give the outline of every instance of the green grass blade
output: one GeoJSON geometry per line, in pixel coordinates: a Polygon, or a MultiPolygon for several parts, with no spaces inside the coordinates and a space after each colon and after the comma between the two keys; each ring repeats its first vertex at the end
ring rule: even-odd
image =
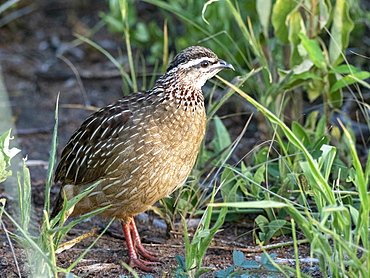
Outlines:
{"type": "MultiPolygon", "coordinates": [[[[323,176],[320,172],[317,166],[317,162],[313,159],[311,155],[304,145],[288,127],[288,126],[270,111],[251,97],[235,86],[229,82],[217,75],[216,77],[229,86],[263,113],[272,123],[277,124],[281,128],[285,135],[291,143],[295,145],[304,155],[311,171],[311,173],[316,182],[316,183],[311,186],[316,190],[320,190],[322,196],[328,204],[335,204],[335,197],[331,188],[323,176]]],[[[321,210],[321,207],[318,208],[321,210]]]]}
{"type": "Polygon", "coordinates": [[[123,84],[127,84],[126,83],[133,89],[133,84],[129,76],[124,70],[124,69],[114,57],[108,52],[100,46],[91,40],[87,38],[77,34],[75,34],[76,37],[82,41],[86,42],[87,43],[95,48],[105,55],[117,68],[120,72],[122,77],[123,84]]]}
{"type": "Polygon", "coordinates": [[[55,124],[54,126],[52,139],[48,167],[46,179],[45,197],[44,206],[44,210],[48,212],[50,211],[50,191],[53,184],[53,175],[56,162],[56,152],[57,146],[58,122],[59,100],[59,96],[61,95],[58,93],[56,102],[55,113],[54,118],[55,116],[55,124]]]}

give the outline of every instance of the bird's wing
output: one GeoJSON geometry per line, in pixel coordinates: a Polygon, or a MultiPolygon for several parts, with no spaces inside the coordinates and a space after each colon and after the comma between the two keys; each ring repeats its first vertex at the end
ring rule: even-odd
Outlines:
{"type": "Polygon", "coordinates": [[[105,164],[109,161],[110,155],[107,151],[113,148],[115,144],[119,143],[117,138],[132,114],[126,102],[122,101],[106,107],[100,110],[89,117],[72,136],[62,152],[61,160],[59,163],[55,172],[55,182],[60,181],[64,184],[70,184],[77,185],[90,183],[98,180],[103,176],[106,169],[105,164]]]}

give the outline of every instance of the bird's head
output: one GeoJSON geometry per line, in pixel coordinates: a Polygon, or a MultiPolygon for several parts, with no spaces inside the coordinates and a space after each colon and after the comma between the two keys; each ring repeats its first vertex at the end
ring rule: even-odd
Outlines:
{"type": "Polygon", "coordinates": [[[165,76],[169,78],[173,77],[182,79],[181,80],[184,84],[191,85],[200,90],[207,80],[211,78],[215,75],[220,71],[224,69],[230,69],[234,70],[234,67],[230,64],[218,58],[216,54],[209,49],[204,47],[198,46],[192,46],[183,50],[177,54],[167,69],[165,76]]]}

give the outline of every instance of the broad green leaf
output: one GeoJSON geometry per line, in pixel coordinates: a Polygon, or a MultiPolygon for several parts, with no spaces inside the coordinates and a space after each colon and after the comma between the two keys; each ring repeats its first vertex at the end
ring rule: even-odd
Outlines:
{"type": "Polygon", "coordinates": [[[302,63],[293,67],[293,73],[294,75],[298,75],[308,73],[308,72],[312,67],[314,64],[311,60],[307,59],[305,59],[302,63]]]}
{"type": "Polygon", "coordinates": [[[338,64],[343,61],[342,53],[348,45],[349,41],[349,36],[354,27],[354,24],[349,15],[349,8],[345,0],[336,0],[334,10],[333,18],[333,22],[331,30],[331,34],[329,46],[329,59],[330,63],[334,66],[338,64]]]}
{"type": "Polygon", "coordinates": [[[294,121],[293,120],[292,127],[292,131],[296,136],[306,147],[310,145],[310,142],[309,137],[306,132],[305,130],[298,122],[294,121]]]}
{"type": "Polygon", "coordinates": [[[269,261],[268,256],[267,257],[266,253],[263,253],[261,257],[261,264],[264,265],[269,261]]]}
{"type": "Polygon", "coordinates": [[[305,129],[307,130],[314,131],[316,127],[316,124],[318,120],[319,112],[318,110],[315,110],[306,116],[305,125],[305,129]]]}
{"type": "Polygon", "coordinates": [[[326,0],[328,1],[319,1],[319,19],[317,23],[319,24],[319,28],[318,28],[320,31],[325,27],[329,20],[331,8],[331,5],[330,0],[326,0]]]}
{"type": "Polygon", "coordinates": [[[355,73],[360,72],[360,69],[352,65],[348,64],[343,64],[336,67],[335,68],[328,71],[329,73],[346,74],[351,74],[355,73]]]}
{"type": "Polygon", "coordinates": [[[215,136],[213,140],[212,141],[212,145],[214,149],[215,152],[218,153],[222,151],[226,148],[232,144],[228,131],[218,116],[214,116],[215,132],[215,136]]]}
{"type": "MultiPolygon", "coordinates": [[[[307,82],[313,83],[311,82],[320,82],[322,81],[321,77],[313,73],[309,72],[304,72],[306,73],[303,73],[291,76],[291,77],[288,84],[283,87],[286,89],[290,89],[296,86],[301,86],[305,83],[304,82],[308,83],[307,82]]],[[[317,94],[320,95],[320,93],[317,94]]]]}
{"type": "Polygon", "coordinates": [[[252,260],[246,260],[242,263],[241,267],[248,269],[253,268],[260,268],[260,266],[256,261],[252,260]]]}
{"type": "Polygon", "coordinates": [[[260,229],[263,232],[267,232],[266,226],[267,226],[269,222],[267,218],[266,217],[262,215],[258,215],[255,219],[254,221],[260,229]]]}
{"type": "Polygon", "coordinates": [[[330,93],[339,90],[339,89],[355,83],[359,81],[359,80],[363,80],[369,78],[370,76],[370,72],[365,71],[361,71],[350,75],[345,76],[333,84],[330,89],[330,93]]]}
{"type": "Polygon", "coordinates": [[[316,67],[320,68],[324,68],[326,65],[326,61],[321,49],[319,45],[317,40],[309,39],[305,34],[301,33],[298,36],[301,38],[301,42],[303,47],[304,47],[307,52],[310,59],[312,60],[316,67]]]}
{"type": "Polygon", "coordinates": [[[322,95],[323,89],[325,86],[324,82],[325,83],[323,79],[313,79],[308,85],[307,91],[307,95],[309,99],[310,103],[311,102],[315,101],[318,97],[322,95]]]}
{"type": "Polygon", "coordinates": [[[280,270],[274,266],[274,265],[269,262],[264,265],[264,266],[267,270],[276,272],[280,270]]]}
{"type": "Polygon", "coordinates": [[[328,96],[328,102],[330,107],[333,108],[338,108],[342,107],[343,101],[343,94],[342,89],[339,89],[329,93],[328,96]]]}
{"type": "Polygon", "coordinates": [[[289,41],[293,46],[297,46],[300,42],[299,34],[301,33],[305,33],[305,26],[304,28],[303,20],[301,14],[298,9],[293,11],[287,16],[288,36],[289,41]]]}
{"type": "Polygon", "coordinates": [[[268,35],[269,23],[271,12],[271,4],[272,6],[271,0],[257,0],[256,3],[256,8],[259,19],[259,21],[263,29],[263,31],[265,38],[266,38],[270,37],[268,35]]]}
{"type": "Polygon", "coordinates": [[[235,265],[240,267],[244,261],[244,253],[240,251],[236,250],[234,250],[233,253],[233,261],[235,265]]]}
{"type": "MultiPolygon", "coordinates": [[[[288,224],[287,223],[287,221],[282,219],[278,219],[270,222],[266,227],[268,231],[265,234],[264,242],[267,243],[268,243],[273,236],[278,236],[282,234],[283,232],[284,225],[288,224]]],[[[285,230],[286,232],[286,229],[285,230]]]]}
{"type": "Polygon", "coordinates": [[[266,168],[265,164],[264,164],[260,166],[255,173],[253,177],[253,181],[258,184],[260,184],[265,181],[266,175],[266,168]]]}
{"type": "Polygon", "coordinates": [[[123,33],[124,31],[124,26],[121,19],[118,19],[108,14],[102,12],[98,15],[106,22],[107,22],[109,30],[110,31],[113,33],[123,33]]]}
{"type": "Polygon", "coordinates": [[[298,50],[298,46],[301,40],[300,39],[298,35],[301,33],[305,33],[305,25],[304,27],[302,16],[299,10],[295,10],[289,14],[287,18],[288,34],[288,38],[291,46],[291,50],[292,52],[290,56],[290,66],[294,66],[300,64],[305,57],[301,56],[298,50]]]}
{"type": "Polygon", "coordinates": [[[331,173],[332,165],[333,164],[336,153],[336,148],[332,146],[327,145],[323,145],[320,149],[322,152],[322,154],[320,158],[319,159],[319,167],[324,176],[327,181],[331,173]]]}
{"type": "Polygon", "coordinates": [[[318,140],[325,134],[326,134],[326,119],[325,115],[324,115],[320,117],[316,127],[316,130],[315,135],[316,135],[315,139],[318,140]]]}
{"type": "Polygon", "coordinates": [[[133,34],[135,38],[136,39],[141,42],[148,42],[150,39],[150,35],[147,26],[148,25],[141,22],[138,22],[136,25],[136,30],[133,34]]]}
{"type": "Polygon", "coordinates": [[[281,41],[286,44],[290,43],[289,42],[288,37],[288,28],[286,24],[287,16],[300,4],[298,1],[292,0],[277,0],[273,8],[272,16],[271,20],[275,31],[275,36],[281,41]]]}

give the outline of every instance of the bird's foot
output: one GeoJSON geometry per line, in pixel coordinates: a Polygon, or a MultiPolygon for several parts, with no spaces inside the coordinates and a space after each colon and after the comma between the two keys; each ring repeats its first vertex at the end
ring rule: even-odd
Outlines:
{"type": "Polygon", "coordinates": [[[129,266],[133,268],[133,267],[137,267],[142,270],[147,272],[151,272],[154,270],[148,265],[157,265],[161,261],[154,256],[160,255],[159,254],[146,250],[143,246],[138,232],[135,223],[133,219],[129,224],[122,224],[123,229],[126,239],[126,241],[129,253],[129,266]],[[147,260],[143,260],[138,257],[138,252],[143,257],[147,260]]]}
{"type": "Polygon", "coordinates": [[[138,252],[141,256],[150,261],[155,262],[160,262],[160,260],[154,256],[158,256],[160,254],[153,252],[149,251],[143,247],[143,245],[139,242],[134,241],[134,244],[138,252]]]}
{"type": "Polygon", "coordinates": [[[130,258],[129,266],[132,268],[136,267],[144,271],[148,272],[152,272],[154,271],[152,267],[149,266],[155,266],[159,264],[160,263],[159,261],[153,262],[149,261],[145,261],[141,259],[137,258],[130,258]]]}

